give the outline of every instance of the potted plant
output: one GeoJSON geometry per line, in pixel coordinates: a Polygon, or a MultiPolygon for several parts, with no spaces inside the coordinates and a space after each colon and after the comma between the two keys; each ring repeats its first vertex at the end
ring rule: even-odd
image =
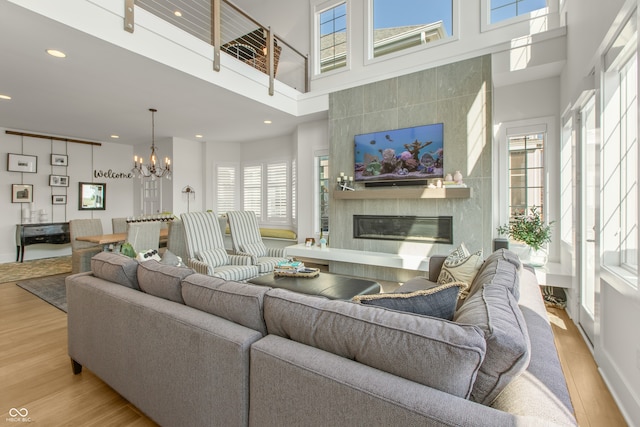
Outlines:
{"type": "Polygon", "coordinates": [[[533,206],[530,210],[530,215],[524,215],[516,217],[507,224],[500,226],[497,230],[500,235],[505,235],[514,240],[524,243],[530,248],[529,255],[529,261],[532,265],[541,266],[546,263],[546,252],[544,251],[546,244],[551,241],[551,227],[554,222],[545,223],[541,217],[537,207],[533,206]]]}

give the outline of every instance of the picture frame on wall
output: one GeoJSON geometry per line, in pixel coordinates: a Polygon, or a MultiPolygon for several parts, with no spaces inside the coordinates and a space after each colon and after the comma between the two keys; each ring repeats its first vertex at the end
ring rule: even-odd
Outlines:
{"type": "Polygon", "coordinates": [[[68,155],[60,154],[53,154],[52,152],[51,157],[51,165],[56,166],[68,166],[68,155]]]}
{"type": "Polygon", "coordinates": [[[106,210],[106,183],[101,183],[79,182],[79,204],[78,206],[79,210],[106,210]]]}
{"type": "Polygon", "coordinates": [[[68,187],[69,185],[69,177],[64,175],[50,175],[49,185],[53,187],[68,187]]]}
{"type": "Polygon", "coordinates": [[[55,205],[66,205],[67,203],[67,195],[52,195],[52,204],[55,205]]]}
{"type": "Polygon", "coordinates": [[[37,173],[37,156],[18,154],[12,153],[8,153],[7,162],[7,170],[9,171],[29,173],[37,173]]]}
{"type": "Polygon", "coordinates": [[[33,203],[33,184],[12,184],[12,203],[33,203]]]}

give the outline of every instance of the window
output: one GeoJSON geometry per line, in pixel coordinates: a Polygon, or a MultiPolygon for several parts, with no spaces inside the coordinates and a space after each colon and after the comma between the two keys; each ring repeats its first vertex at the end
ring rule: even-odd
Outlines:
{"type": "Polygon", "coordinates": [[[341,3],[317,14],[319,33],[319,48],[318,56],[320,65],[319,69],[320,73],[323,73],[347,66],[347,7],[346,3],[341,3]]]}
{"type": "Polygon", "coordinates": [[[373,50],[373,57],[377,57],[405,49],[426,44],[452,36],[453,6],[453,1],[435,0],[372,0],[373,23],[371,39],[373,50]]]}
{"type": "Polygon", "coordinates": [[[290,191],[291,199],[291,216],[293,225],[297,225],[297,163],[295,159],[291,162],[291,193],[290,191]]]}
{"type": "Polygon", "coordinates": [[[272,222],[283,222],[288,220],[288,194],[287,163],[273,163],[267,165],[267,221],[272,222]]]}
{"type": "Polygon", "coordinates": [[[495,23],[526,14],[536,10],[542,9],[547,7],[547,0],[490,0],[490,23],[495,23]]]}
{"type": "Polygon", "coordinates": [[[243,170],[243,210],[254,211],[259,222],[262,218],[262,165],[254,165],[250,166],[245,166],[243,170]]]}
{"type": "Polygon", "coordinates": [[[237,195],[239,194],[236,177],[237,175],[237,166],[231,166],[217,165],[215,175],[216,195],[215,202],[216,200],[215,212],[220,214],[239,209],[238,208],[238,204],[237,195]]]}
{"type": "Polygon", "coordinates": [[[510,136],[508,141],[509,157],[509,215],[510,219],[530,213],[531,207],[536,207],[543,218],[545,217],[544,202],[545,195],[544,180],[544,134],[538,134],[510,136]]]}
{"type": "MultiPolygon", "coordinates": [[[[638,199],[637,94],[636,13],[634,13],[624,26],[604,57],[605,68],[604,79],[602,126],[602,144],[600,164],[601,172],[601,210],[602,224],[601,228],[603,263],[611,267],[620,267],[636,276],[638,272],[638,199]]],[[[632,286],[637,287],[637,282],[633,281],[632,286]]],[[[629,276],[623,272],[619,272],[620,275],[629,276]]]]}
{"type": "Polygon", "coordinates": [[[329,159],[328,155],[317,156],[317,161],[318,179],[317,183],[318,193],[318,214],[320,231],[324,233],[329,232],[329,187],[328,189],[329,181],[329,159]]]}

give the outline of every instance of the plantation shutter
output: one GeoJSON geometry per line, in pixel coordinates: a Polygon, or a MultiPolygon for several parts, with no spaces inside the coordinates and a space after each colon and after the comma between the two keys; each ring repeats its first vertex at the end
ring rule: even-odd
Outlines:
{"type": "Polygon", "coordinates": [[[267,221],[283,222],[287,220],[288,216],[287,203],[288,194],[287,181],[287,163],[273,163],[267,165],[267,221]]]}
{"type": "Polygon", "coordinates": [[[245,166],[243,170],[243,210],[254,211],[259,221],[261,220],[262,190],[262,165],[257,165],[255,166],[245,166]]]}
{"type": "Polygon", "coordinates": [[[219,214],[225,213],[228,211],[232,211],[237,209],[237,194],[238,194],[236,181],[237,167],[233,166],[222,166],[218,165],[216,169],[216,188],[217,194],[215,212],[219,214]]]}

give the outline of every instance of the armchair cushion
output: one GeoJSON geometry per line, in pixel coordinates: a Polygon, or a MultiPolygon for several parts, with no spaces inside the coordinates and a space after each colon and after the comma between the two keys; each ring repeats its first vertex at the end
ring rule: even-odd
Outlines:
{"type": "Polygon", "coordinates": [[[256,257],[263,257],[267,255],[267,249],[262,241],[257,242],[247,243],[240,244],[240,252],[252,255],[256,257]]]}
{"type": "Polygon", "coordinates": [[[209,267],[213,268],[229,264],[229,258],[227,253],[225,249],[221,248],[213,248],[201,251],[197,255],[197,259],[204,262],[208,264],[209,267]]]}

